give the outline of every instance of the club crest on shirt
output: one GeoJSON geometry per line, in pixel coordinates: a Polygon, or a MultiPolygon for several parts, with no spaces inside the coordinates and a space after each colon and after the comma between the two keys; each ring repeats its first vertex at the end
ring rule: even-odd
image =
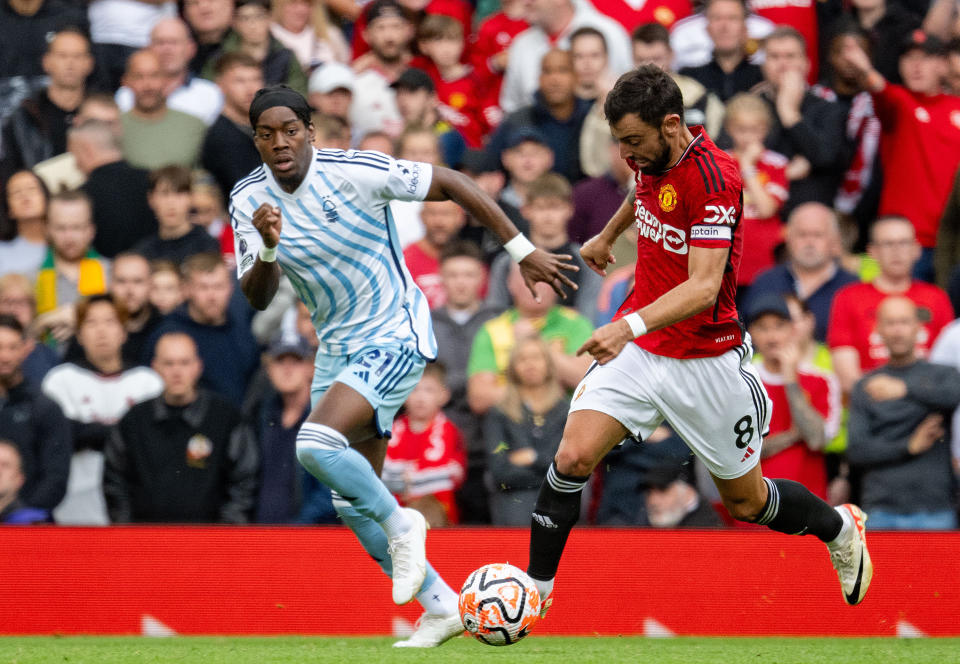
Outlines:
{"type": "Polygon", "coordinates": [[[195,468],[204,468],[207,458],[212,454],[213,448],[211,440],[203,434],[194,434],[188,441],[186,451],[186,461],[188,466],[195,468]]]}
{"type": "Polygon", "coordinates": [[[665,212],[670,212],[674,210],[677,204],[678,199],[676,191],[672,184],[665,184],[660,188],[658,196],[659,207],[665,212]]]}

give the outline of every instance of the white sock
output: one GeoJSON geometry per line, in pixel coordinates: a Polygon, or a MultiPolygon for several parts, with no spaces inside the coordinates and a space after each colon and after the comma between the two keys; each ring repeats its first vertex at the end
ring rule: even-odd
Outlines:
{"type": "Polygon", "coordinates": [[[843,524],[837,537],[833,540],[827,543],[828,548],[833,549],[845,544],[846,544],[851,534],[853,527],[852,517],[846,509],[836,508],[842,519],[843,524]]]}
{"type": "Polygon", "coordinates": [[[430,586],[422,589],[416,596],[417,600],[428,614],[439,616],[448,616],[458,613],[458,596],[439,576],[430,586]]]}
{"type": "Polygon", "coordinates": [[[410,530],[412,526],[412,522],[404,510],[404,509],[398,506],[387,518],[386,520],[378,523],[383,529],[388,538],[393,538],[404,534],[410,530]]]}
{"type": "Polygon", "coordinates": [[[544,581],[537,579],[533,579],[536,586],[539,592],[541,601],[545,600],[552,592],[554,584],[554,579],[544,581]]]}

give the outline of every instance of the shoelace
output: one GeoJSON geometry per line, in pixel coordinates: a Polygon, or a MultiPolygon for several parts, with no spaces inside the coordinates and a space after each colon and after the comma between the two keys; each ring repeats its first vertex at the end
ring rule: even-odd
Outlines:
{"type": "Polygon", "coordinates": [[[394,558],[394,555],[397,551],[402,550],[399,540],[401,538],[395,538],[398,540],[388,542],[388,553],[391,557],[394,570],[398,574],[403,575],[409,572],[410,568],[410,562],[407,556],[401,556],[394,558]]]}
{"type": "Polygon", "coordinates": [[[833,562],[845,565],[851,565],[853,560],[853,552],[847,548],[846,548],[831,552],[830,556],[833,562]]]}

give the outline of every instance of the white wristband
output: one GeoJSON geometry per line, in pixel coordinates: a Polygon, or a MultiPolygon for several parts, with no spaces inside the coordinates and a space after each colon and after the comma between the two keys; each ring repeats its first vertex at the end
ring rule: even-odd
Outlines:
{"type": "Polygon", "coordinates": [[[624,316],[623,320],[627,322],[631,329],[634,338],[642,336],[648,331],[645,323],[639,314],[635,312],[624,316]]]}
{"type": "Polygon", "coordinates": [[[258,253],[259,257],[262,262],[275,262],[277,259],[277,255],[278,251],[277,247],[269,248],[262,244],[258,253]]]}
{"type": "Polygon", "coordinates": [[[504,248],[514,261],[518,263],[535,251],[536,247],[521,233],[520,233],[504,244],[504,248]]]}

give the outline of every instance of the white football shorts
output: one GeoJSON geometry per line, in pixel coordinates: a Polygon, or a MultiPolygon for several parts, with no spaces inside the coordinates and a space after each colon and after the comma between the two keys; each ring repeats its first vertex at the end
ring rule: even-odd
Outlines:
{"type": "Polygon", "coordinates": [[[759,462],[763,435],[768,435],[772,403],[752,363],[752,348],[748,336],[744,343],[719,356],[693,359],[678,359],[652,354],[630,342],[614,360],[604,365],[593,364],[574,392],[569,411],[594,410],[607,414],[621,423],[638,440],[644,440],[665,420],[687,444],[716,478],[727,479],[741,477],[759,462]]]}

